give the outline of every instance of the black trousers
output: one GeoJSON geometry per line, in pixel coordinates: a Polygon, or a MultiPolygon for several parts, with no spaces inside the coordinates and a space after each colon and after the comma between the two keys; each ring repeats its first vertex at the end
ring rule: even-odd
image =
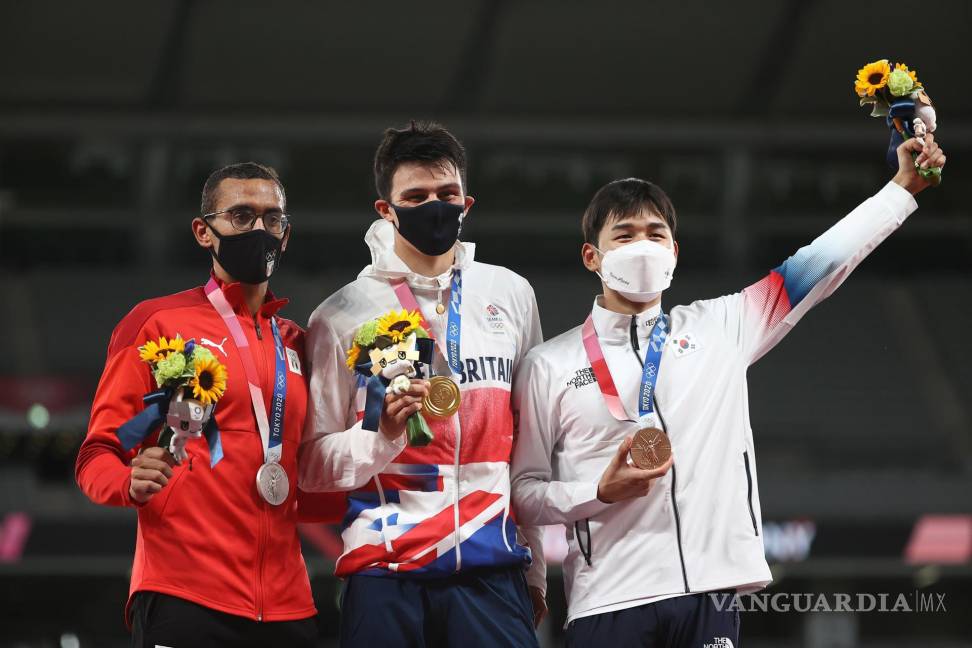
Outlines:
{"type": "Polygon", "coordinates": [[[219,647],[238,648],[259,648],[285,646],[289,648],[312,648],[316,646],[318,637],[316,617],[301,620],[261,623],[242,617],[221,612],[169,595],[147,591],[137,593],[132,606],[133,648],[155,648],[161,646],[168,648],[219,647]]]}
{"type": "Polygon", "coordinates": [[[579,618],[569,624],[567,629],[566,644],[568,648],[580,648],[609,646],[620,648],[735,648],[739,645],[739,614],[737,610],[719,609],[708,593],[681,596],[627,609],[579,618]]]}

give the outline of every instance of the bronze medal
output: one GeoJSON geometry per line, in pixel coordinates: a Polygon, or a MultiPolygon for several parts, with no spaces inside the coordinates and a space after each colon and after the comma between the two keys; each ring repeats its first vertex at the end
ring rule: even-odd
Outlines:
{"type": "Polygon", "coordinates": [[[636,467],[647,470],[657,469],[667,461],[671,455],[671,445],[667,436],[661,429],[652,427],[641,428],[635,435],[630,451],[631,458],[636,467]]]}
{"type": "Polygon", "coordinates": [[[461,398],[459,388],[454,381],[447,377],[441,376],[432,376],[430,380],[430,388],[423,400],[423,412],[436,419],[447,418],[456,413],[459,408],[461,398]]]}

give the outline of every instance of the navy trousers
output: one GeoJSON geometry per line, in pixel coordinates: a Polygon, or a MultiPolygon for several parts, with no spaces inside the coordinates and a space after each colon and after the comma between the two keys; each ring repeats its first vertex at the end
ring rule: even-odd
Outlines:
{"type": "Polygon", "coordinates": [[[499,646],[517,648],[539,648],[532,621],[532,607],[522,567],[464,572],[440,579],[413,579],[398,577],[353,575],[346,580],[342,594],[340,640],[341,648],[436,648],[440,647],[491,648],[499,646]]]}
{"type": "Polygon", "coordinates": [[[601,647],[605,646],[633,648],[737,648],[740,622],[738,610],[719,610],[708,593],[681,596],[627,609],[579,618],[569,624],[566,636],[566,648],[601,647]]]}

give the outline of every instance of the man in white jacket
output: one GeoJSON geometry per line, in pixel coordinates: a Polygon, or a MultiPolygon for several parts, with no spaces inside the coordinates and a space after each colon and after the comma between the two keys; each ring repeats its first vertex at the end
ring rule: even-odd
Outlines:
{"type": "Polygon", "coordinates": [[[466,193],[466,157],[462,145],[439,124],[413,123],[402,130],[388,129],[375,157],[376,209],[380,217],[365,234],[373,259],[358,278],[324,301],[311,315],[306,348],[311,367],[307,424],[302,444],[300,486],[303,490],[349,490],[343,525],[344,552],[337,562],[336,575],[346,578],[342,601],[341,646],[537,646],[534,625],[542,614],[545,577],[539,529],[523,529],[529,548],[517,542],[517,527],[511,511],[509,463],[513,444],[511,389],[527,351],[542,340],[534,292],[526,280],[507,269],[474,261],[475,245],[457,240],[461,226],[475,200],[466,193]],[[366,400],[365,384],[346,367],[347,352],[360,325],[392,310],[419,311],[436,347],[431,373],[455,381],[462,399],[457,413],[445,418],[427,418],[435,439],[425,447],[407,447],[401,436],[390,441],[361,426],[366,400]],[[533,606],[524,573],[532,559],[530,578],[533,606]]]}
{"type": "Polygon", "coordinates": [[[848,274],[917,207],[912,196],[929,185],[916,171],[916,164],[941,167],[946,159],[929,134],[924,141],[909,140],[898,149],[899,169],[893,181],[761,280],[735,294],[662,311],[661,292],[669,286],[676,263],[675,212],[665,192],[649,182],[633,179],[611,182],[595,195],[583,218],[583,263],[602,278],[603,289],[585,323],[535,348],[528,355],[513,392],[519,427],[512,469],[514,506],[522,523],[542,525],[561,524],[567,527],[569,551],[564,563],[569,646],[729,646],[738,644],[739,612],[717,609],[708,592],[746,592],[765,587],[772,579],[764,554],[752,432],[749,422],[746,369],[779,342],[806,311],[832,293],[848,274]],[[666,440],[672,448],[667,462],[643,470],[629,462],[634,434],[657,428],[659,460],[666,440]]]}

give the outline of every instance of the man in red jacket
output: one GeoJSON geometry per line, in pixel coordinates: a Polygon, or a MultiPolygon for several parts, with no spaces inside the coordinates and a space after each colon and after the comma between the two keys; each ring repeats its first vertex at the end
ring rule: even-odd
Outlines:
{"type": "MultiPolygon", "coordinates": [[[[308,404],[303,329],[276,314],[288,302],[268,292],[268,278],[279,264],[291,232],[283,186],[273,169],[248,161],[214,171],[203,188],[202,215],[191,222],[196,242],[213,255],[213,269],[207,286],[139,303],[115,328],[110,341],[106,365],[92,407],[88,433],[77,458],[76,478],[85,495],[98,504],[136,507],[139,525],[126,619],[132,625],[134,646],[314,646],[317,635],[314,604],[298,538],[297,450],[308,404]],[[167,415],[181,408],[169,406],[168,394],[161,397],[149,366],[140,356],[139,346],[177,338],[207,349],[226,370],[225,390],[205,426],[205,436],[187,440],[179,462],[158,442],[167,415]]],[[[412,390],[399,397],[388,396],[379,432],[394,440],[403,433],[406,418],[419,409],[426,384],[416,381],[412,390]]]]}

